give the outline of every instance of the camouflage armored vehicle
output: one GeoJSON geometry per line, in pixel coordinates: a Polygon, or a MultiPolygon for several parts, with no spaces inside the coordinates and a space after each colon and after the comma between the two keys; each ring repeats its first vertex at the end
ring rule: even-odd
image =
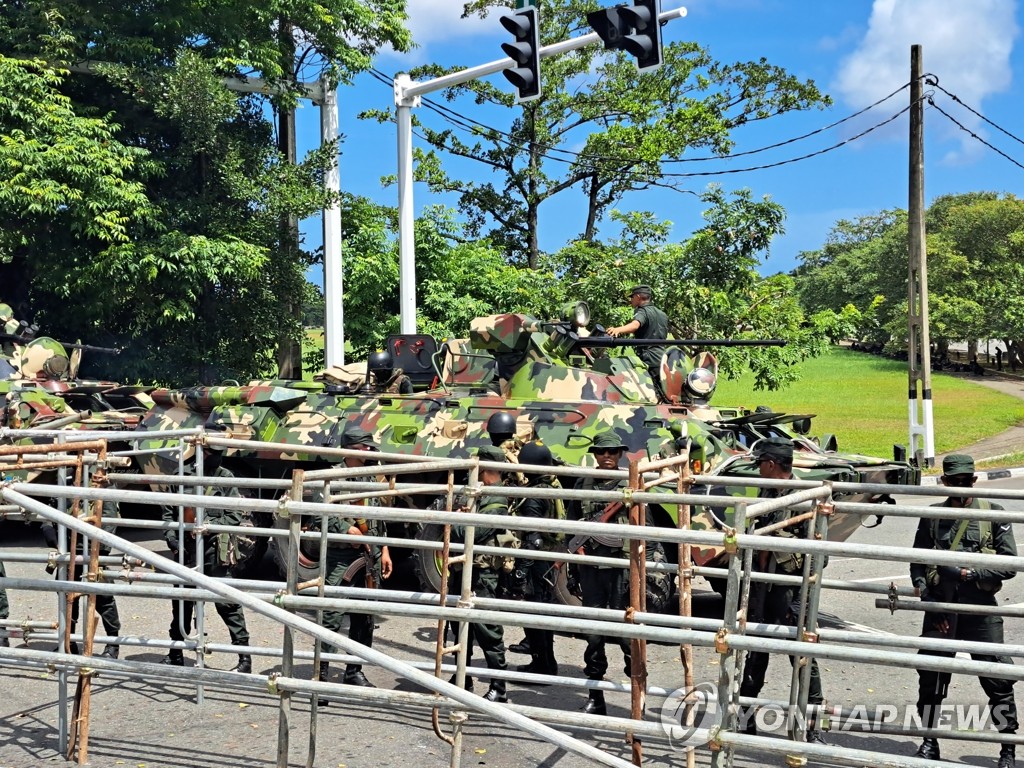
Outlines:
{"type": "MultiPolygon", "coordinates": [[[[143,415],[153,403],[145,395],[152,387],[122,386],[112,382],[78,379],[78,371],[83,352],[94,351],[116,354],[119,350],[80,344],[63,343],[45,336],[37,336],[38,328],[15,318],[9,305],[0,302],[0,427],[15,429],[36,428],[90,430],[133,429],[141,423],[143,415]]],[[[20,471],[9,473],[29,482],[47,474],[39,472],[20,471]]],[[[51,442],[50,438],[18,438],[18,443],[51,442]]]]}
{"type": "MultiPolygon", "coordinates": [[[[374,434],[383,452],[455,458],[469,456],[475,447],[491,444],[485,426],[492,415],[503,412],[515,418],[517,440],[542,439],[556,459],[572,465],[593,464],[588,448],[597,434],[611,429],[628,448],[629,459],[674,455],[687,446],[692,472],[703,473],[727,464],[743,474],[744,445],[716,422],[745,415],[742,409],[719,409],[709,405],[717,373],[715,358],[709,351],[689,356],[676,340],[649,342],[670,346],[662,360],[661,375],[667,402],[660,402],[650,373],[631,348],[646,342],[615,340],[587,328],[590,313],[582,303],[571,312],[572,321],[544,322],[523,314],[502,314],[474,319],[469,338],[441,343],[427,335],[399,335],[388,338],[387,349],[395,363],[414,382],[414,394],[379,393],[366,367],[353,366],[325,371],[315,382],[263,381],[241,386],[152,391],[155,405],[138,429],[156,430],[201,426],[223,428],[234,438],[282,444],[280,448],[232,449],[226,452],[223,464],[238,476],[284,478],[296,467],[319,468],[327,465],[303,447],[337,447],[344,427],[355,423],[374,434]]],[[[864,466],[842,458],[803,457],[797,461],[797,475],[856,480],[864,466]]],[[[177,470],[177,459],[150,453],[145,471],[170,474],[177,470]]],[[[676,508],[666,505],[652,508],[654,518],[661,525],[675,525],[676,508]]],[[[721,549],[707,548],[693,552],[697,565],[711,564],[723,556],[721,549]]],[[[688,340],[687,348],[756,342],[688,340]]],[[[905,463],[892,469],[894,481],[905,482],[913,470],[905,463]]],[[[413,508],[426,508],[434,499],[419,496],[401,500],[413,508]]],[[[695,530],[716,525],[712,517],[698,515],[692,523],[695,530]]],[[[436,568],[430,555],[422,570],[434,582],[436,568]]],[[[408,531],[406,535],[433,538],[436,530],[408,531]]],[[[159,449],[162,443],[154,439],[141,447],[159,449]]]]}

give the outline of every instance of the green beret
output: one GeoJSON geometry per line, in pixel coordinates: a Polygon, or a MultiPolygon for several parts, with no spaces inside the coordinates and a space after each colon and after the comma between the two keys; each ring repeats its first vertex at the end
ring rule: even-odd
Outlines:
{"type": "Polygon", "coordinates": [[[965,475],[975,475],[975,463],[972,456],[965,454],[952,454],[944,457],[942,467],[944,476],[965,475]]]}
{"type": "Polygon", "coordinates": [[[492,446],[481,446],[476,451],[475,455],[481,460],[493,462],[502,462],[504,463],[508,461],[506,454],[500,447],[492,446]]]}
{"type": "Polygon", "coordinates": [[[638,285],[631,288],[630,292],[630,296],[638,294],[646,295],[653,298],[653,291],[651,287],[647,285],[638,285]]]}
{"type": "Polygon", "coordinates": [[[791,440],[781,437],[773,437],[759,440],[753,447],[753,460],[758,463],[768,460],[772,460],[782,464],[791,464],[793,459],[794,446],[791,440]]]}
{"type": "Polygon", "coordinates": [[[359,445],[366,445],[376,449],[378,447],[371,433],[359,426],[351,425],[345,428],[340,437],[341,447],[346,448],[350,448],[359,445]]]}
{"type": "Polygon", "coordinates": [[[614,431],[610,431],[599,434],[595,437],[588,451],[593,452],[597,449],[618,449],[626,452],[628,448],[618,437],[614,431]]]}

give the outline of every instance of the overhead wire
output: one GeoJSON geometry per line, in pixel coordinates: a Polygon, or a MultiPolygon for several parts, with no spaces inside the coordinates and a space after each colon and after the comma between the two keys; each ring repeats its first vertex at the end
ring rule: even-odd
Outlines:
{"type": "Polygon", "coordinates": [[[963,124],[936,104],[933,99],[929,98],[928,101],[930,106],[949,120],[960,129],[979,142],[1021,169],[1024,169],[1024,165],[983,138],[963,124]]]}
{"type": "Polygon", "coordinates": [[[1024,144],[1024,140],[1003,128],[964,102],[956,95],[944,88],[939,84],[938,77],[931,74],[925,75],[927,84],[946,94],[949,98],[966,109],[984,122],[1018,143],[1024,144]]]}

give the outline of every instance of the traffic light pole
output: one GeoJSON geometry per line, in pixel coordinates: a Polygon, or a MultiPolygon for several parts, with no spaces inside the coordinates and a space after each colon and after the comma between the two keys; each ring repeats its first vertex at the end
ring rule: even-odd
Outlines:
{"type": "MultiPolygon", "coordinates": [[[[416,333],[415,251],[412,137],[412,109],[419,106],[423,95],[459,85],[519,66],[512,58],[505,58],[422,82],[415,82],[404,72],[394,78],[397,132],[399,209],[400,333],[416,333]]],[[[547,58],[603,42],[595,32],[542,47],[539,51],[540,58],[547,58]]],[[[661,24],[686,16],[687,10],[681,7],[661,13],[658,18],[661,24]]]]}

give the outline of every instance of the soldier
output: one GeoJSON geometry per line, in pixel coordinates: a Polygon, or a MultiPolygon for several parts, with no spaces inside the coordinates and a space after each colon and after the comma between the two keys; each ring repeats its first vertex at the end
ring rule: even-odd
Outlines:
{"type": "MultiPolygon", "coordinates": [[[[634,310],[634,318],[625,325],[606,329],[609,336],[616,337],[632,332],[637,339],[665,339],[668,335],[668,318],[662,310],[653,304],[653,291],[649,286],[639,285],[631,288],[629,301],[634,310]]],[[[663,346],[641,347],[637,352],[652,377],[660,399],[664,400],[660,371],[661,360],[666,350],[663,346]]]]}
{"type": "MultiPolygon", "coordinates": [[[[479,646],[484,655],[488,669],[507,670],[502,625],[471,623],[469,629],[467,656],[467,666],[471,660],[474,642],[479,646]]],[[[495,598],[499,574],[503,566],[502,557],[476,554],[472,564],[472,591],[479,598],[495,598]]],[[[502,516],[508,515],[508,503],[505,497],[487,496],[478,513],[502,516]]],[[[498,546],[499,528],[476,527],[473,542],[478,546],[498,546]]],[[[493,702],[503,703],[507,701],[505,680],[492,680],[484,698],[493,702]]],[[[507,462],[501,449],[494,446],[485,446],[478,449],[477,455],[482,461],[497,462],[507,462]]],[[[503,472],[492,469],[480,469],[480,482],[487,486],[503,485],[503,472]]],[[[449,578],[449,594],[460,595],[462,587],[462,565],[452,566],[449,578]]],[[[464,544],[465,530],[463,526],[451,525],[451,541],[464,544]]],[[[453,621],[452,628],[457,638],[459,633],[459,625],[453,621]]],[[[472,690],[472,679],[467,677],[465,683],[467,690],[472,690]]]]}
{"type": "MultiPolygon", "coordinates": [[[[392,572],[392,563],[388,548],[375,545],[329,542],[327,547],[326,574],[326,586],[353,586],[356,576],[363,575],[366,584],[376,586],[381,578],[388,579],[392,572]]],[[[328,520],[328,533],[337,534],[383,536],[385,532],[383,521],[331,516],[328,520]]],[[[374,624],[374,616],[363,613],[349,613],[349,639],[372,648],[374,624]]],[[[359,426],[349,425],[341,434],[341,448],[371,452],[379,449],[371,434],[359,426]]],[[[342,680],[344,684],[376,688],[365,676],[360,663],[347,664],[342,680]]],[[[335,632],[340,631],[344,615],[343,611],[324,611],[323,626],[335,632]]],[[[366,467],[371,458],[367,457],[346,457],[345,462],[346,467],[366,467]]],[[[329,678],[329,663],[321,661],[319,680],[325,683],[329,678]]],[[[315,518],[307,530],[321,531],[321,519],[315,518]]],[[[337,647],[324,645],[325,653],[337,653],[337,647]]],[[[363,502],[378,506],[379,500],[368,499],[363,502]]],[[[318,543],[315,557],[319,557],[318,543]]]]}
{"type": "MultiPolygon", "coordinates": [[[[764,622],[769,624],[794,625],[796,618],[794,603],[798,594],[798,586],[754,582],[750,591],[748,623],[764,622]]],[[[793,479],[792,471],[794,446],[791,440],[781,437],[760,439],[753,447],[753,457],[759,468],[760,477],[766,479],[793,479]]],[[[739,692],[741,697],[757,697],[763,687],[769,660],[768,653],[749,651],[739,692]]],[[[764,573],[782,573],[792,575],[803,570],[803,554],[755,552],[754,570],[764,573]]],[[[817,662],[812,657],[808,704],[819,705],[823,702],[822,686],[817,662]]],[[[764,526],[782,522],[792,516],[792,511],[783,509],[768,515],[760,522],[764,526]]],[[[807,742],[825,744],[822,734],[812,722],[807,731],[807,742]]],[[[770,535],[788,537],[805,536],[806,528],[784,528],[770,535]]],[[[764,488],[758,492],[758,498],[776,498],[784,493],[784,489],[764,488]]],[[[747,734],[756,735],[756,726],[752,710],[747,710],[745,728],[747,734]]],[[[790,656],[791,663],[796,665],[796,656],[790,656]]]]}
{"type": "MultiPolygon", "coordinates": [[[[996,593],[1001,589],[1003,581],[1016,575],[1013,570],[980,569],[942,565],[937,566],[914,562],[910,566],[911,581],[923,600],[974,605],[997,606],[996,593]]],[[[1011,526],[987,521],[921,518],[913,544],[915,548],[988,553],[1015,557],[1017,553],[1011,526]]],[[[928,612],[924,616],[922,636],[999,644],[1004,642],[1002,616],[928,612]]],[[[1018,724],[1012,680],[980,677],[979,681],[989,700],[990,714],[1000,733],[1015,734],[1018,724]]],[[[951,677],[950,673],[920,669],[917,708],[924,728],[934,728],[939,709],[946,695],[951,677]]],[[[941,483],[949,488],[972,488],[976,480],[974,459],[966,454],[952,454],[943,459],[941,483]]],[[[985,500],[956,496],[934,506],[962,509],[981,509],[1002,510],[1001,506],[985,500]]],[[[941,752],[936,738],[925,738],[914,756],[939,761],[941,752]]],[[[997,768],[1015,768],[1015,745],[1002,744],[997,768]]],[[[974,660],[1012,664],[1013,660],[994,649],[992,654],[971,653],[974,660]]],[[[919,654],[953,657],[954,653],[920,650],[919,654]]]]}
{"type": "MultiPolygon", "coordinates": [[[[516,559],[511,591],[513,597],[525,597],[537,602],[554,603],[553,587],[556,574],[556,564],[549,560],[533,560],[528,557],[516,559]]],[[[525,627],[525,645],[532,658],[530,663],[517,666],[518,671],[556,676],[558,668],[553,649],[554,631],[525,627]]],[[[520,517],[543,519],[557,519],[565,515],[557,513],[561,501],[556,499],[524,498],[515,503],[512,513],[520,517]]],[[[562,535],[521,530],[522,550],[541,551],[554,551],[561,546],[562,535]]],[[[536,441],[524,444],[519,455],[520,463],[528,465],[552,466],[554,462],[551,452],[542,442],[536,441]]],[[[526,473],[527,487],[562,490],[558,478],[552,474],[526,473]]]]}
{"type": "MultiPolygon", "coordinates": [[[[121,626],[115,598],[111,595],[97,594],[95,604],[97,612],[102,622],[105,632],[108,636],[115,637],[119,635],[121,626]]],[[[90,553],[85,547],[84,537],[78,535],[76,549],[77,553],[85,562],[81,563],[73,562],[69,569],[68,581],[78,581],[81,577],[84,567],[88,567],[87,562],[90,553]]],[[[55,524],[42,523],[42,534],[47,546],[55,550],[59,544],[55,524]]],[[[102,513],[105,518],[120,518],[119,503],[115,501],[108,501],[103,504],[102,513]]],[[[80,600],[76,599],[72,602],[70,621],[70,635],[75,633],[80,611],[80,600]]],[[[101,470],[93,474],[92,483],[95,487],[105,488],[109,486],[109,480],[101,470]]],[[[101,655],[116,660],[119,656],[119,646],[115,644],[106,645],[101,655]]],[[[103,526],[103,530],[112,533],[116,531],[116,523],[109,523],[103,526]]],[[[100,556],[108,556],[111,548],[101,545],[99,551],[100,556]]],[[[79,650],[78,643],[72,642],[70,648],[71,652],[77,654],[79,650]]],[[[91,516],[94,512],[90,501],[90,508],[87,516],[91,516]]],[[[57,569],[48,567],[48,573],[57,569]]]]}
{"type": "MultiPolygon", "coordinates": [[[[621,610],[628,604],[628,569],[603,566],[581,565],[579,568],[583,606],[621,610]]],[[[614,524],[629,524],[628,509],[620,502],[586,501],[574,502],[567,509],[567,518],[589,521],[599,521],[614,524]]],[[[578,536],[573,538],[568,546],[570,552],[595,556],[629,558],[629,542],[611,533],[607,536],[578,536]]],[[[626,447],[613,431],[598,434],[589,449],[595,458],[598,468],[605,470],[617,470],[626,447]]],[[[585,665],[584,672],[589,679],[601,680],[607,672],[608,662],[605,647],[608,638],[598,635],[588,635],[584,659],[585,665]]],[[[576,483],[575,488],[579,490],[610,490],[622,487],[626,479],[595,480],[587,476],[576,483]]],[[[584,713],[603,715],[607,713],[603,690],[590,690],[584,713]]],[[[631,655],[629,638],[618,637],[614,639],[623,653],[625,674],[631,674],[631,655]]]]}
{"type": "MultiPolygon", "coordinates": [[[[230,577],[230,569],[233,564],[233,534],[225,533],[213,534],[207,533],[204,537],[204,575],[216,578],[230,577]]],[[[217,602],[214,607],[227,627],[232,645],[248,648],[250,639],[241,605],[217,602]]],[[[191,629],[195,605],[192,601],[172,600],[172,619],[169,630],[170,639],[177,641],[184,640],[182,625],[191,629]]],[[[231,479],[234,473],[222,466],[222,451],[214,446],[203,445],[204,473],[211,478],[231,479]]],[[[245,514],[242,510],[205,507],[203,523],[215,525],[239,526],[245,514]]],[[[193,569],[197,564],[194,532],[190,532],[185,541],[183,564],[193,569]]],[[[209,486],[205,490],[205,497],[242,498],[237,487],[209,486]]],[[[178,528],[168,528],[164,535],[173,557],[179,558],[178,528]]],[[[245,652],[238,655],[238,662],[230,671],[247,674],[252,672],[251,656],[245,652]]],[[[185,665],[182,649],[171,649],[161,663],[178,666],[185,665]]],[[[177,507],[164,507],[163,518],[165,522],[177,523],[177,507]]],[[[195,509],[187,506],[184,511],[186,521],[195,519],[195,509]]],[[[187,465],[186,475],[195,476],[195,465],[187,465]]]]}
{"type": "MultiPolygon", "coordinates": [[[[9,618],[9,604],[6,588],[0,588],[0,620],[5,620],[9,618]]],[[[9,641],[6,634],[0,638],[0,647],[9,647],[9,641]]],[[[6,574],[3,562],[0,560],[0,578],[6,578],[6,574]]]]}
{"type": "Polygon", "coordinates": [[[374,385],[374,391],[379,394],[409,395],[414,393],[413,383],[401,368],[395,370],[392,355],[387,351],[376,351],[369,356],[367,366],[373,377],[374,385]]]}

